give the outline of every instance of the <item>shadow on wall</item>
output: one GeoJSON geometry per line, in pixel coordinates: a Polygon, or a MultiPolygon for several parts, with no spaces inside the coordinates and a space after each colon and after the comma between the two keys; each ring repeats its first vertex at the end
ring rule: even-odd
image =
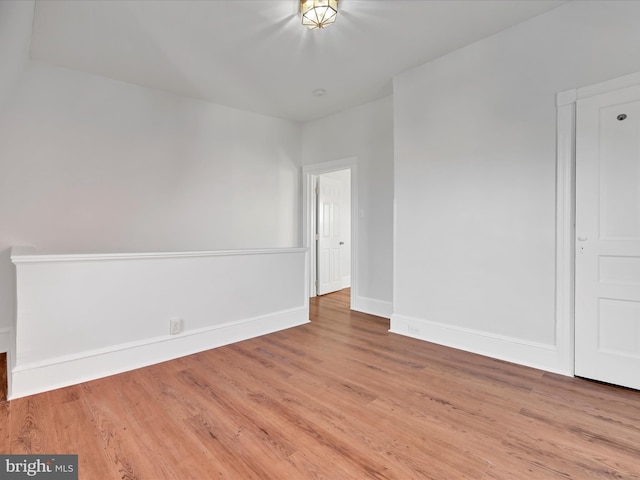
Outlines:
{"type": "MultiPolygon", "coordinates": [[[[15,280],[15,267],[11,261],[10,257],[11,247],[0,251],[0,331],[6,328],[11,328],[14,322],[15,314],[16,283],[15,280]]],[[[4,345],[0,345],[0,352],[4,351],[4,345]]]]}

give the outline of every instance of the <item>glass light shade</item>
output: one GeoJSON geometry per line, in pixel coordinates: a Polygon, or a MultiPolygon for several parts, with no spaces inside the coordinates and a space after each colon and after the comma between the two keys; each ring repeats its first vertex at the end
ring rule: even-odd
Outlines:
{"type": "Polygon", "coordinates": [[[300,0],[300,8],[303,25],[310,29],[321,29],[334,22],[337,16],[337,8],[338,0],[300,0]]]}

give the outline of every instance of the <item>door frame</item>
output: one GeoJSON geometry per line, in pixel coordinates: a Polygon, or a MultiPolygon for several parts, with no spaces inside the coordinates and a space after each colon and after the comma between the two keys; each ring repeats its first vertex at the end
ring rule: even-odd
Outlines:
{"type": "Polygon", "coordinates": [[[575,376],[575,233],[576,209],[576,104],[578,100],[632,86],[640,85],[640,72],[638,72],[577,89],[568,90],[558,93],[556,98],[557,114],[556,177],[556,269],[555,340],[559,369],[569,375],[575,376]]]}
{"type": "Polygon", "coordinates": [[[351,236],[350,240],[351,256],[351,285],[350,306],[353,307],[358,289],[358,259],[357,255],[358,245],[358,180],[357,157],[349,157],[343,159],[321,163],[302,166],[303,206],[303,228],[302,237],[303,247],[308,248],[310,253],[308,257],[309,287],[309,297],[318,296],[315,284],[316,276],[316,261],[317,253],[316,243],[313,235],[316,222],[315,196],[314,187],[318,176],[324,174],[342,170],[350,170],[351,194],[351,236]]]}

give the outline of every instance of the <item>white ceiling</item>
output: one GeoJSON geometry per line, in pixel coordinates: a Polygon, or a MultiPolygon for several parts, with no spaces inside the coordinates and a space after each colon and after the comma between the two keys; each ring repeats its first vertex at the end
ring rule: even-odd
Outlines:
{"type": "Polygon", "coordinates": [[[199,1],[177,0],[110,0],[77,1],[37,0],[31,49],[32,58],[61,66],[263,114],[299,121],[319,118],[390,94],[393,75],[431,60],[565,3],[554,0],[389,0],[340,0],[337,22],[326,29],[311,31],[300,25],[297,0],[219,0],[199,1]],[[318,99],[311,94],[316,88],[325,88],[328,94],[318,99]]]}

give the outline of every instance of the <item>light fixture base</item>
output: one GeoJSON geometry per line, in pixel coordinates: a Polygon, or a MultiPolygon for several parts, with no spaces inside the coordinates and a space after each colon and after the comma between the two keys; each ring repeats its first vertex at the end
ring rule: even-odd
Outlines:
{"type": "Polygon", "coordinates": [[[300,11],[303,25],[312,30],[315,29],[322,29],[335,22],[337,16],[338,6],[338,0],[300,0],[300,11]]]}

